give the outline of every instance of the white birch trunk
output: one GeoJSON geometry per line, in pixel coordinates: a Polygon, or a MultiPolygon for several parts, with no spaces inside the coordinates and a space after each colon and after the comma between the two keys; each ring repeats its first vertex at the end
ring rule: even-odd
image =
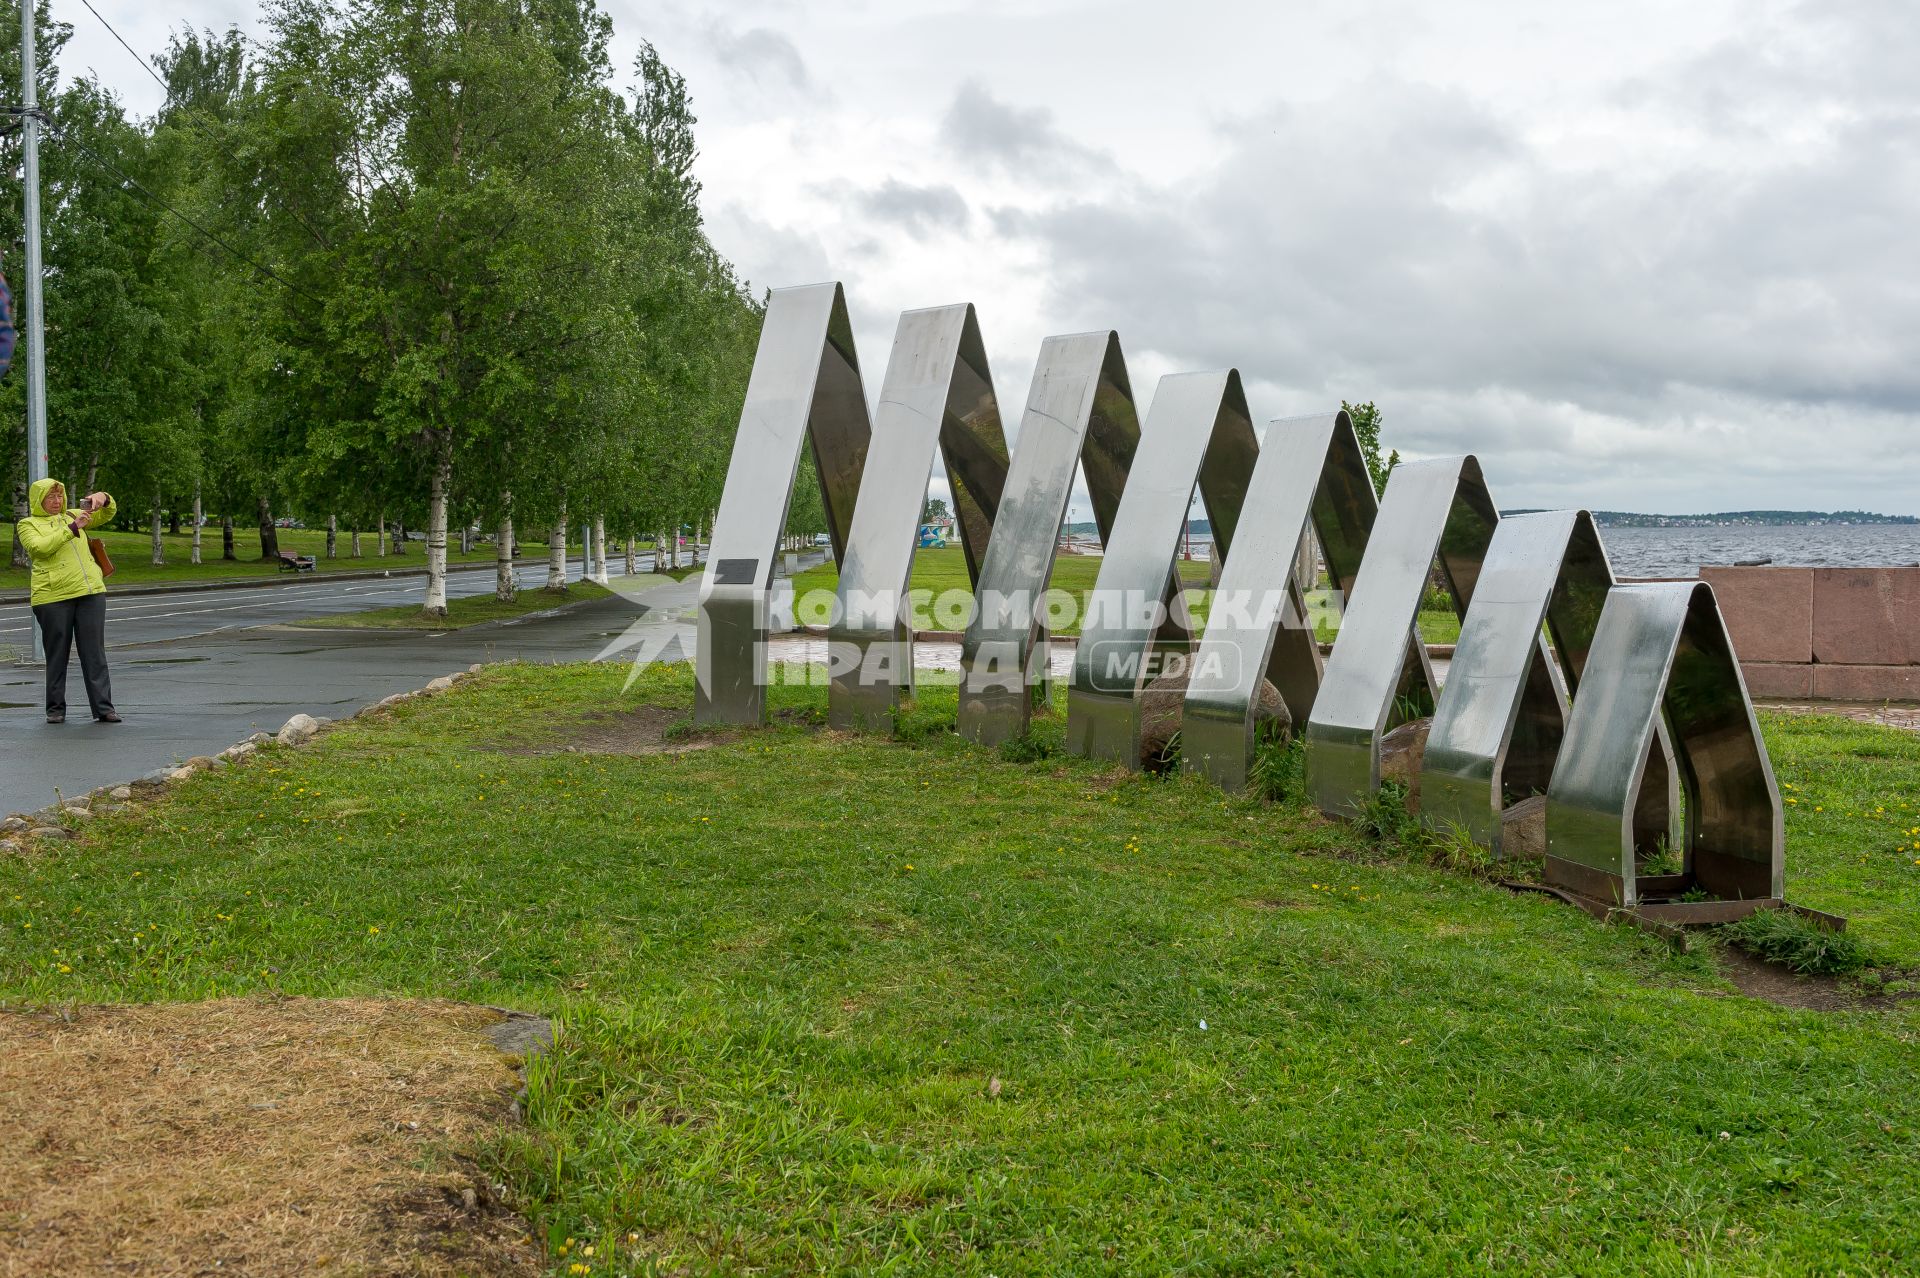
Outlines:
{"type": "Polygon", "coordinates": [[[164,546],[162,538],[162,522],[160,500],[156,494],[152,502],[150,510],[151,560],[152,566],[164,566],[164,546]]]}
{"type": "Polygon", "coordinates": [[[336,514],[330,512],[328,519],[325,557],[330,560],[337,558],[338,540],[338,523],[336,514]]]}
{"type": "Polygon", "coordinates": [[[351,532],[350,544],[351,558],[358,559],[362,557],[361,534],[360,530],[356,525],[351,532]]]}
{"type": "MultiPolygon", "coordinates": [[[[517,593],[517,583],[513,553],[513,520],[509,512],[501,518],[497,531],[496,554],[496,600],[505,603],[513,602],[517,593]]],[[[510,512],[510,496],[504,508],[510,512]]]]}
{"type": "Polygon", "coordinates": [[[603,587],[609,585],[610,577],[607,560],[607,548],[604,515],[596,515],[593,522],[593,534],[596,550],[596,572],[595,581],[603,587]]]}
{"type": "Polygon", "coordinates": [[[387,523],[383,512],[377,521],[376,540],[376,557],[387,557],[387,523]]]}
{"type": "Polygon", "coordinates": [[[203,511],[200,487],[196,483],[193,507],[190,562],[194,565],[202,564],[202,529],[203,511]]]}
{"type": "Polygon", "coordinates": [[[447,615],[448,490],[451,476],[451,447],[443,447],[436,459],[430,482],[426,561],[428,580],[424,614],[441,618],[447,615]]]}
{"type": "Polygon", "coordinates": [[[549,552],[548,573],[544,589],[553,590],[565,590],[567,586],[567,520],[563,506],[561,516],[551,529],[549,540],[549,552]]]}
{"type": "Polygon", "coordinates": [[[636,553],[636,539],[629,535],[625,540],[625,568],[627,576],[633,576],[637,574],[636,553]]]}

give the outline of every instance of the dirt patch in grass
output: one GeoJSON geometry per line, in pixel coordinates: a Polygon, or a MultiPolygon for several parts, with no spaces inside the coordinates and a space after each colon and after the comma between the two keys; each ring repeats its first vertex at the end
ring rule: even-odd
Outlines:
{"type": "Polygon", "coordinates": [[[1906,996],[1866,994],[1855,984],[1832,976],[1796,973],[1780,965],[1764,961],[1733,946],[1726,946],[1721,953],[1723,974],[1745,995],[1791,1008],[1824,1012],[1882,1010],[1893,1007],[1906,996]]]}
{"type": "Polygon", "coordinates": [[[495,748],[512,755],[538,755],[560,753],[608,754],[632,756],[687,753],[707,749],[737,737],[739,729],[694,727],[689,712],[667,706],[647,704],[628,709],[594,710],[583,714],[532,720],[529,732],[520,732],[497,743],[495,748]]]}
{"type": "Polygon", "coordinates": [[[289,999],[0,1012],[0,1242],[0,1276],[109,1272],[118,1275],[469,1275],[484,1278],[541,1273],[541,1255],[526,1230],[462,1153],[512,1115],[520,1075],[489,1034],[514,1023],[499,1011],[445,1002],[289,999]]]}

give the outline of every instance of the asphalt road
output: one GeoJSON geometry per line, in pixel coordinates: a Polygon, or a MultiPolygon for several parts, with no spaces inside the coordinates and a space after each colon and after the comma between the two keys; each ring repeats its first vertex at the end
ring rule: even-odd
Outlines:
{"type": "MultiPolygon", "coordinates": [[[[305,582],[253,588],[109,599],[109,651],[115,702],[126,722],[101,726],[88,718],[76,659],[68,676],[69,721],[59,727],[44,723],[43,670],[32,665],[0,663],[0,814],[37,809],[56,799],[138,777],[196,755],[213,753],[258,731],[277,731],[295,712],[340,719],[369,703],[479,662],[515,659],[552,662],[590,660],[639,620],[673,630],[697,588],[697,578],[649,597],[645,606],[617,594],[550,617],[536,617],[453,632],[291,629],[287,621],[423,599],[424,577],[389,581],[305,582]]],[[[30,617],[24,604],[0,610],[0,644],[24,645],[30,617]]],[[[492,572],[450,573],[450,595],[490,591],[492,572]]],[[[543,583],[545,567],[522,569],[523,585],[543,583]]],[[[676,641],[662,656],[680,656],[685,646],[676,641]]]]}
{"type": "MultiPolygon", "coordinates": [[[[424,574],[380,580],[363,579],[335,581],[316,576],[256,586],[119,596],[109,590],[108,635],[110,648],[129,646],[424,601],[426,581],[424,574]]],[[[0,610],[0,649],[27,650],[31,641],[32,617],[25,605],[10,605],[0,610]]],[[[495,579],[494,569],[457,570],[447,574],[449,599],[492,593],[495,579]]],[[[516,576],[522,589],[537,588],[546,582],[546,564],[519,566],[516,576]]],[[[577,559],[569,564],[569,580],[580,580],[582,565],[577,559]]],[[[637,562],[640,572],[651,571],[651,555],[640,555],[637,562]]]]}

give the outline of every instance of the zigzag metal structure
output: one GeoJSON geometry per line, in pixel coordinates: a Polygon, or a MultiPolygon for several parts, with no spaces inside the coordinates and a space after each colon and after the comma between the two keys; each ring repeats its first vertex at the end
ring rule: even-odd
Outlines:
{"type": "Polygon", "coordinates": [[[1782,903],[1783,845],[1781,803],[1732,647],[1706,584],[1615,585],[1593,520],[1583,511],[1500,518],[1473,456],[1402,464],[1377,502],[1346,414],[1274,421],[1258,444],[1236,371],[1167,375],[1142,426],[1115,333],[1102,331],[1045,340],[1010,461],[973,308],[964,304],[903,314],[871,427],[840,286],[824,284],[772,293],[700,594],[697,719],[751,723],[762,718],[773,564],[804,442],[811,445],[842,580],[829,633],[834,723],[881,727],[912,681],[907,585],[936,444],[950,474],[974,599],[962,650],[958,731],[989,745],[1025,732],[1046,656],[1045,596],[1076,470],[1085,472],[1105,553],[1068,691],[1068,741],[1073,752],[1141,766],[1139,698],[1161,648],[1190,656],[1180,739],[1181,765],[1235,791],[1248,785],[1263,683],[1272,682],[1304,747],[1309,795],[1328,814],[1351,815],[1381,784],[1381,739],[1399,723],[1432,716],[1421,778],[1435,817],[1498,849],[1504,808],[1544,791],[1547,881],[1592,908],[1628,907],[1686,921],[1703,907],[1668,899],[1698,889],[1723,898],[1704,907],[1715,919],[1782,903]],[[1216,529],[1218,588],[1197,641],[1178,606],[1177,545],[1196,491],[1216,529]],[[1316,544],[1347,611],[1324,669],[1301,603],[1300,548],[1316,544]],[[1449,679],[1437,680],[1414,623],[1436,568],[1463,625],[1449,679]],[[1671,828],[1679,872],[1648,875],[1640,866],[1671,828]]]}

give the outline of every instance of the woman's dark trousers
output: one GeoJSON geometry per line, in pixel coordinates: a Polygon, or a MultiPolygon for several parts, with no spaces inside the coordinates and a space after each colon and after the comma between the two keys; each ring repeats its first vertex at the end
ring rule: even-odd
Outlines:
{"type": "Polygon", "coordinates": [[[94,717],[113,711],[105,646],[106,594],[95,593],[72,599],[34,606],[32,610],[41,628],[46,652],[46,709],[49,714],[64,713],[66,706],[66,684],[70,651],[77,643],[87,697],[94,717]]]}

